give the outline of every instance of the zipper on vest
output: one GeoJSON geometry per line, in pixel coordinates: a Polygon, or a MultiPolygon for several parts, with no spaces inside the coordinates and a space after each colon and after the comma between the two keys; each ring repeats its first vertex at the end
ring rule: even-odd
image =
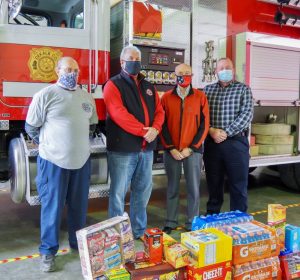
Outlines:
{"type": "Polygon", "coordinates": [[[181,103],[180,118],[180,123],[179,138],[179,148],[181,144],[182,125],[183,118],[184,104],[184,100],[186,99],[181,99],[181,103]]]}

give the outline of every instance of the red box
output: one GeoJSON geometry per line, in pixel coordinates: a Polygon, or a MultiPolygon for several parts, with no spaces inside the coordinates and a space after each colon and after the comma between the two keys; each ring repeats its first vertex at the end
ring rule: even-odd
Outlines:
{"type": "Polygon", "coordinates": [[[146,257],[149,258],[149,261],[155,263],[160,263],[162,262],[163,252],[163,232],[158,228],[153,228],[151,229],[147,229],[144,234],[144,244],[146,257]]]}
{"type": "Polygon", "coordinates": [[[192,266],[191,265],[187,266],[187,279],[190,280],[196,280],[200,279],[207,280],[231,280],[232,278],[232,265],[231,261],[226,261],[228,262],[224,262],[199,268],[192,266]]]}
{"type": "Polygon", "coordinates": [[[131,280],[151,280],[170,279],[183,280],[187,279],[186,276],[186,269],[184,268],[179,269],[175,269],[169,264],[165,262],[164,262],[160,264],[155,264],[145,261],[146,262],[127,263],[125,266],[126,270],[130,273],[131,277],[131,280]],[[138,268],[136,267],[142,267],[143,265],[148,267],[138,268]],[[167,276],[163,279],[162,276],[167,276]]]}
{"type": "Polygon", "coordinates": [[[280,257],[280,264],[282,271],[282,279],[285,280],[297,279],[300,278],[300,252],[296,253],[293,253],[285,255],[280,257]]]}

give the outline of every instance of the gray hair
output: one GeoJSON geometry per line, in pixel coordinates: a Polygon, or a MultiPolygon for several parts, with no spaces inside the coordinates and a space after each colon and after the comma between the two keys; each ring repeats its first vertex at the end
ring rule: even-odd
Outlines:
{"type": "Polygon", "coordinates": [[[125,46],[122,50],[120,55],[120,59],[123,59],[125,55],[128,51],[134,51],[138,52],[140,57],[141,57],[141,52],[138,47],[131,45],[127,45],[129,46],[125,46]]]}

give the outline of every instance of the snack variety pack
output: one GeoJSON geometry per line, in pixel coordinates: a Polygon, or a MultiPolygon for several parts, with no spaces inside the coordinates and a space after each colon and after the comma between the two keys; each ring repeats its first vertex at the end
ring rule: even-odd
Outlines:
{"type": "Polygon", "coordinates": [[[110,270],[117,269],[123,264],[135,260],[135,250],[133,237],[129,217],[126,215],[122,217],[115,217],[105,221],[80,230],[76,232],[83,277],[86,279],[93,279],[104,274],[110,270]]]}

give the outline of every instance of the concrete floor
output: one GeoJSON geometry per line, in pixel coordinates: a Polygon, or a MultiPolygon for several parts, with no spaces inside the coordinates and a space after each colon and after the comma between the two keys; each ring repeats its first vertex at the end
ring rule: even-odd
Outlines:
{"type": "MultiPolygon", "coordinates": [[[[59,254],[57,258],[57,263],[58,271],[51,273],[43,273],[39,271],[39,257],[6,263],[1,263],[2,260],[27,256],[33,256],[38,253],[39,237],[39,217],[40,207],[31,207],[27,204],[15,204],[11,201],[7,184],[0,184],[0,280],[6,280],[49,279],[53,280],[82,279],[81,273],[81,269],[78,255],[70,252],[59,254]]],[[[267,174],[262,169],[258,169],[249,178],[249,213],[268,209],[267,208],[268,203],[279,203],[285,205],[296,204],[300,204],[300,197],[299,193],[288,190],[283,186],[278,177],[267,174]]],[[[154,176],[154,187],[150,202],[148,209],[148,221],[149,227],[159,227],[163,226],[165,214],[165,204],[166,178],[164,175],[154,176]]],[[[95,199],[90,201],[88,219],[88,225],[90,225],[106,219],[107,199],[95,199]]],[[[300,225],[299,206],[287,208],[287,222],[297,225],[300,225]]],[[[180,218],[180,223],[184,224],[185,210],[186,203],[184,189],[184,181],[183,179],[181,185],[180,218]]],[[[60,249],[68,249],[66,219],[64,218],[61,230],[60,241],[60,249]]],[[[207,198],[207,191],[204,177],[201,181],[201,213],[205,213],[205,205],[207,198]]],[[[255,219],[266,223],[267,213],[255,214],[255,219]]],[[[224,212],[228,210],[228,193],[225,196],[224,212]]],[[[171,234],[179,240],[180,231],[175,231],[171,234]]],[[[137,240],[136,245],[138,250],[142,250],[142,243],[137,240]]]]}

